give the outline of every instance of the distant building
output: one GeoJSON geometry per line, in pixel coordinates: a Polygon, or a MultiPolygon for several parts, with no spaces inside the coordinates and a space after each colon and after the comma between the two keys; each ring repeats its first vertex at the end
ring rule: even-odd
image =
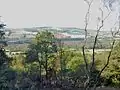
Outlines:
{"type": "Polygon", "coordinates": [[[65,35],[61,33],[56,33],[58,34],[54,34],[55,38],[61,39],[64,38],[72,38],[69,36],[65,35]]]}

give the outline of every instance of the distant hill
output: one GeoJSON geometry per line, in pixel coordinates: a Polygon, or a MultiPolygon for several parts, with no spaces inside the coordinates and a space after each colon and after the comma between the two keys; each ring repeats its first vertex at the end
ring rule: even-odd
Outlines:
{"type": "MultiPolygon", "coordinates": [[[[84,29],[77,28],[73,27],[34,27],[32,28],[14,28],[16,29],[9,28],[11,29],[7,28],[6,31],[6,37],[9,38],[22,38],[26,37],[27,38],[31,38],[35,36],[35,34],[38,34],[36,33],[42,31],[46,30],[52,32],[53,34],[57,34],[57,33],[66,35],[73,36],[73,37],[76,36],[77,36],[77,37],[81,35],[81,36],[84,35],[85,35],[85,33],[84,29]]],[[[104,37],[111,37],[111,32],[107,31],[100,31],[99,36],[104,37]]],[[[94,30],[88,29],[88,35],[89,37],[97,35],[96,34],[96,30],[94,30]]]]}
{"type": "MultiPolygon", "coordinates": [[[[34,38],[35,36],[38,32],[46,30],[52,32],[55,36],[59,38],[65,42],[68,42],[66,43],[71,45],[77,43],[75,44],[80,43],[82,42],[80,41],[83,41],[85,36],[85,32],[84,29],[77,28],[73,27],[34,27],[30,28],[8,28],[5,30],[6,34],[6,42],[7,40],[9,44],[19,44],[30,43],[33,37],[34,38]]],[[[98,36],[99,40],[107,40],[110,39],[111,35],[111,32],[107,31],[100,31],[99,36],[99,38],[98,36]]],[[[88,29],[88,35],[89,45],[92,41],[93,42],[94,39],[93,39],[96,34],[96,30],[94,30],[88,29]]],[[[105,42],[107,41],[103,41],[105,42]]]]}

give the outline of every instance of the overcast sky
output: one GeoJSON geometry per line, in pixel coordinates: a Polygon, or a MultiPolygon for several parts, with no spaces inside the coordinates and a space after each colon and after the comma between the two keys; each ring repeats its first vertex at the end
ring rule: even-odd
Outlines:
{"type": "MultiPolygon", "coordinates": [[[[0,15],[2,16],[2,20],[7,24],[7,27],[12,28],[19,28],[28,27],[45,26],[62,27],[75,27],[84,28],[84,20],[85,14],[87,11],[87,4],[83,1],[85,0],[0,0],[0,15]]],[[[100,11],[98,10],[100,5],[99,0],[93,0],[95,1],[92,6],[91,11],[91,17],[90,21],[89,28],[94,29],[96,28],[97,17],[100,16],[100,11]]],[[[105,25],[105,28],[107,28],[113,24],[113,21],[115,21],[115,13],[112,13],[112,14],[109,18],[105,25]]],[[[107,12],[105,12],[105,15],[107,15],[107,12]]]]}

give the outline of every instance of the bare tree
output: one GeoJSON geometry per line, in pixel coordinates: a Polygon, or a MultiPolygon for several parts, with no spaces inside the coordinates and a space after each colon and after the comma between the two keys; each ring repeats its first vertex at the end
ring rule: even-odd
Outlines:
{"type": "Polygon", "coordinates": [[[86,68],[86,74],[87,78],[88,78],[84,84],[84,87],[87,87],[87,82],[89,82],[89,77],[90,79],[89,74],[89,72],[88,61],[86,57],[85,48],[87,40],[87,33],[88,35],[87,29],[90,16],[88,15],[90,15],[90,11],[93,0],[92,0],[89,2],[88,0],[84,0],[87,4],[88,5],[88,9],[85,17],[85,30],[84,28],[85,32],[85,36],[84,43],[82,48],[83,56],[86,68]]]}
{"type": "MultiPolygon", "coordinates": [[[[87,3],[88,7],[88,10],[85,17],[85,30],[84,28],[85,32],[85,38],[84,43],[82,49],[84,59],[86,70],[86,74],[87,78],[85,82],[84,83],[84,89],[87,90],[89,89],[91,84],[91,79],[92,81],[91,77],[95,69],[95,50],[98,39],[99,33],[102,28],[103,28],[105,20],[108,18],[111,13],[111,12],[110,10],[108,14],[107,15],[107,16],[104,17],[104,14],[102,8],[100,8],[101,13],[101,17],[99,18],[100,20],[101,25],[97,25],[97,31],[94,39],[93,46],[93,51],[92,56],[91,65],[89,66],[85,52],[85,48],[87,40],[87,31],[88,33],[87,29],[90,16],[89,17],[90,11],[90,10],[93,0],[89,1],[87,0],[83,0],[87,3]]],[[[95,90],[100,78],[101,74],[108,65],[109,63],[111,54],[115,43],[115,40],[113,40],[111,47],[111,51],[109,53],[106,65],[99,71],[98,75],[96,75],[94,85],[94,90],[95,90]]]]}

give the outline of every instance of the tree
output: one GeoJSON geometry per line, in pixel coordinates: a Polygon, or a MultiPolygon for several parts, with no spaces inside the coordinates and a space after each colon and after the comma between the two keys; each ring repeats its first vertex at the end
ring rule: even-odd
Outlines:
{"type": "Polygon", "coordinates": [[[16,73],[10,68],[9,67],[9,63],[11,59],[12,58],[10,58],[7,56],[4,48],[7,44],[6,40],[5,42],[5,36],[4,38],[5,32],[4,30],[6,29],[4,29],[6,25],[2,23],[0,23],[0,88],[1,90],[5,89],[9,89],[9,86],[11,82],[11,80],[14,80],[16,76],[16,73]]]}
{"type": "Polygon", "coordinates": [[[86,74],[87,78],[85,82],[84,83],[84,88],[85,90],[89,90],[90,86],[93,86],[94,88],[94,90],[96,89],[96,87],[100,81],[100,77],[102,73],[108,65],[109,64],[111,55],[114,47],[115,41],[114,37],[113,35],[113,40],[112,44],[110,48],[111,49],[107,57],[107,61],[105,65],[103,66],[101,70],[98,70],[100,71],[96,73],[95,70],[96,72],[96,67],[95,60],[96,62],[95,53],[96,46],[98,42],[98,38],[100,30],[103,28],[105,20],[108,18],[111,13],[110,9],[109,11],[108,9],[108,15],[106,16],[104,16],[104,13],[102,8],[100,6],[100,9],[99,9],[101,13],[101,17],[98,18],[99,22],[97,26],[96,34],[94,38],[93,46],[92,51],[93,49],[91,63],[88,63],[88,58],[87,60],[85,49],[87,48],[86,45],[88,38],[88,33],[87,29],[89,24],[90,15],[90,11],[93,1],[94,0],[83,0],[87,3],[88,7],[88,10],[85,17],[85,29],[84,27],[85,32],[85,36],[84,43],[82,49],[84,60],[85,65],[86,69],[84,70],[86,70],[86,74]],[[94,75],[94,79],[93,77],[94,75]]]}
{"type": "Polygon", "coordinates": [[[6,26],[6,25],[1,23],[0,26],[0,69],[4,63],[5,65],[6,60],[7,62],[7,57],[4,50],[4,46],[8,45],[7,44],[5,40],[4,39],[5,32],[4,31],[4,26],[6,26]]]}
{"type": "MultiPolygon", "coordinates": [[[[48,62],[50,56],[51,58],[51,55],[55,55],[53,54],[57,52],[57,47],[55,42],[55,38],[53,34],[47,31],[42,31],[44,32],[38,32],[38,33],[34,39],[32,44],[31,44],[29,48],[30,49],[30,53],[31,51],[35,53],[31,53],[33,55],[27,55],[28,57],[33,56],[34,56],[38,58],[35,58],[34,57],[32,58],[33,61],[33,59],[34,58],[34,60],[36,59],[39,63],[40,71],[40,77],[41,75],[41,67],[43,66],[45,70],[46,74],[46,79],[48,79],[48,67],[49,69],[48,65],[49,67],[48,62]]],[[[29,52],[28,54],[30,54],[29,52]]]]}

